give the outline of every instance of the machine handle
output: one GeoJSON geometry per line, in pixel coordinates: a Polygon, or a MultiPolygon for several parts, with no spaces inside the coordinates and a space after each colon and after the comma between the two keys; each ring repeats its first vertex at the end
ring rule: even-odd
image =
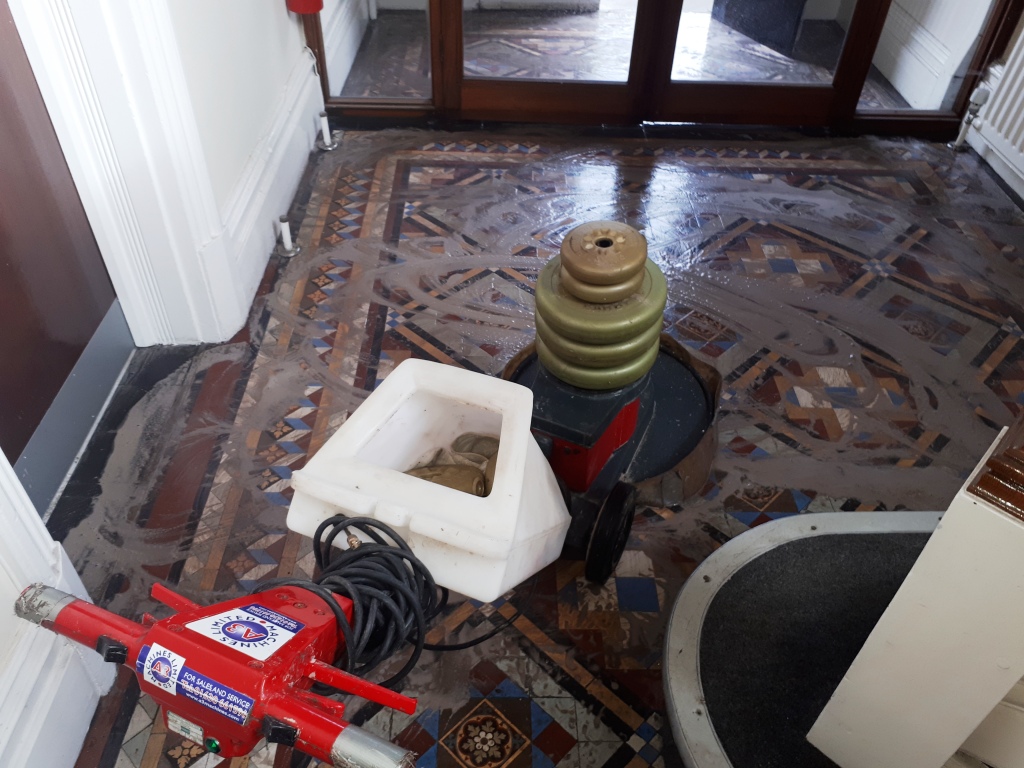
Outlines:
{"type": "Polygon", "coordinates": [[[41,584],[33,584],[22,592],[15,604],[15,614],[102,653],[114,643],[125,646],[124,663],[133,664],[147,628],[60,590],[41,584]]]}
{"type": "Polygon", "coordinates": [[[415,754],[341,719],[334,712],[341,707],[337,702],[312,694],[294,692],[288,695],[274,697],[267,701],[264,715],[295,727],[294,747],[338,768],[414,768],[415,754]]]}
{"type": "Polygon", "coordinates": [[[168,588],[159,582],[155,582],[152,586],[151,591],[152,598],[180,613],[197,609],[202,607],[168,588]]]}
{"type": "Polygon", "coordinates": [[[365,699],[400,711],[410,715],[415,713],[417,705],[416,700],[365,680],[318,660],[313,660],[307,667],[306,676],[312,680],[322,682],[341,691],[359,696],[365,699]]]}

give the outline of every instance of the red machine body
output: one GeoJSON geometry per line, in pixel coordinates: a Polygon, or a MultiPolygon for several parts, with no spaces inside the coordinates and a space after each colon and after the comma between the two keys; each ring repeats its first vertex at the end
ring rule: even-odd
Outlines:
{"type": "Polygon", "coordinates": [[[320,12],[323,8],[323,0],[286,0],[287,9],[293,13],[306,14],[312,14],[320,12]]]}
{"type": "Polygon", "coordinates": [[[591,487],[614,453],[631,439],[636,429],[639,411],[639,399],[634,399],[623,407],[591,445],[581,445],[560,437],[552,436],[553,449],[550,455],[550,462],[555,475],[564,482],[570,491],[584,493],[591,487]]]}
{"type": "MultiPolygon", "coordinates": [[[[280,587],[203,608],[160,585],[153,585],[153,597],[176,611],[174,616],[158,621],[147,615],[141,625],[57,590],[34,584],[17,600],[17,614],[100,652],[106,660],[125,664],[136,671],[141,688],[162,706],[167,728],[225,757],[247,755],[261,739],[292,745],[322,761],[345,766],[412,766],[414,756],[342,720],[344,705],[309,690],[317,681],[410,714],[415,713],[416,701],[331,667],[341,645],[334,613],[321,597],[297,587],[280,587]]],[[[351,620],[352,604],[341,596],[336,601],[351,620]]]]}

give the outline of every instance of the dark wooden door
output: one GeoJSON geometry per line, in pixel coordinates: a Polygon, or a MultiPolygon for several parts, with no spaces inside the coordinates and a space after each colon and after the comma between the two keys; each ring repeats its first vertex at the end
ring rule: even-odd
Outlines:
{"type": "Polygon", "coordinates": [[[111,284],[16,29],[6,0],[0,0],[0,448],[14,464],[115,298],[111,284]]]}

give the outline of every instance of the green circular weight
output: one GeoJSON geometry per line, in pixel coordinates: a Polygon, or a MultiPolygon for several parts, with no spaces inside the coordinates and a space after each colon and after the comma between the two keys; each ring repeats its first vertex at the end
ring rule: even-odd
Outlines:
{"type": "Polygon", "coordinates": [[[536,311],[553,330],[563,337],[587,344],[611,344],[624,341],[646,330],[655,322],[660,322],[667,299],[667,284],[664,276],[654,262],[647,261],[641,289],[621,302],[610,304],[593,304],[575,298],[561,287],[558,266],[553,259],[543,269],[538,279],[536,294],[536,311]]]}
{"type": "Polygon", "coordinates": [[[645,272],[641,270],[624,282],[611,285],[597,285],[589,283],[580,282],[564,269],[562,269],[559,276],[560,283],[563,289],[576,298],[586,302],[602,304],[614,303],[625,299],[641,288],[645,272]]]}
{"type": "Polygon", "coordinates": [[[582,224],[569,231],[563,239],[560,252],[564,269],[580,282],[598,285],[612,285],[627,280],[642,270],[647,258],[647,241],[637,230],[623,223],[612,221],[597,221],[582,224]]]}
{"type": "Polygon", "coordinates": [[[613,367],[623,365],[647,353],[650,345],[659,339],[662,327],[660,319],[638,335],[623,342],[605,345],[596,345],[580,343],[559,335],[548,326],[541,314],[535,316],[537,337],[542,340],[550,353],[573,365],[589,368],[613,367]]]}
{"type": "Polygon", "coordinates": [[[540,363],[557,378],[571,385],[587,390],[607,390],[621,388],[639,379],[649,371],[656,361],[660,347],[657,340],[642,356],[624,365],[606,368],[590,368],[573,365],[556,356],[547,347],[539,336],[536,340],[536,349],[540,363]]]}

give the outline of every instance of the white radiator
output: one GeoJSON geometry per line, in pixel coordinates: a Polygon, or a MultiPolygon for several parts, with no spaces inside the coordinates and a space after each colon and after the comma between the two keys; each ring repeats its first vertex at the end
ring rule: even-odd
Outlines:
{"type": "Polygon", "coordinates": [[[992,96],[968,135],[969,142],[1017,193],[1024,196],[1024,36],[1018,36],[1005,64],[993,67],[986,78],[985,85],[992,88],[992,96]]]}

